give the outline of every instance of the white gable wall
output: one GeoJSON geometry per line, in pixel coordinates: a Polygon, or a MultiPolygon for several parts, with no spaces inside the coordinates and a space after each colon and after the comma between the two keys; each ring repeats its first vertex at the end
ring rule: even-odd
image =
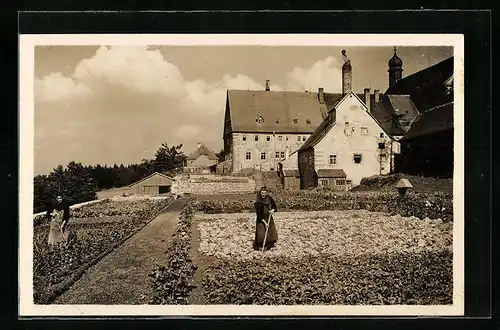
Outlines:
{"type": "Polygon", "coordinates": [[[284,170],[287,169],[298,169],[298,152],[296,152],[292,154],[287,158],[282,161],[281,162],[282,165],[284,170]]]}
{"type": "Polygon", "coordinates": [[[314,147],[315,161],[315,170],[333,168],[342,169],[346,172],[347,180],[352,180],[352,185],[358,185],[363,177],[367,177],[380,174],[388,174],[390,171],[390,156],[391,140],[367,111],[363,103],[355,96],[351,94],[336,107],[336,123],[333,127],[321,141],[314,147]],[[336,164],[330,166],[329,161],[330,155],[336,155],[336,164]],[[378,150],[378,143],[385,140],[386,145],[386,149],[382,150],[378,150]],[[354,162],[354,154],[361,154],[361,163],[358,164],[354,162]],[[380,154],[385,153],[385,161],[380,162],[380,154]],[[361,128],[366,128],[367,135],[362,135],[361,128]],[[350,130],[347,136],[344,129],[350,130]],[[379,137],[382,132],[385,138],[379,137]]]}

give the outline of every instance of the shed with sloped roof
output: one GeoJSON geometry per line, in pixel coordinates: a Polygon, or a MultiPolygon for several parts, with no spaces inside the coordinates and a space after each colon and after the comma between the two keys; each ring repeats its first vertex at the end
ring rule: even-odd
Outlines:
{"type": "Polygon", "coordinates": [[[170,193],[171,191],[172,184],[175,179],[172,177],[162,173],[156,172],[136,182],[129,185],[129,189],[133,194],[142,195],[147,195],[152,196],[170,193]]]}

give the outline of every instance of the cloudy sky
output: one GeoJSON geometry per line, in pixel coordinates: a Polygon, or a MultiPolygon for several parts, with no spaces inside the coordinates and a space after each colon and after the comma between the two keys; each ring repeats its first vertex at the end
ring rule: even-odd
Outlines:
{"type": "MultiPolygon", "coordinates": [[[[166,142],[170,145],[183,144],[185,153],[189,154],[200,140],[217,153],[222,147],[222,133],[226,89],[264,90],[266,78],[271,80],[271,90],[317,91],[318,87],[324,87],[326,92],[339,92],[341,88],[341,47],[269,47],[247,46],[234,47],[222,46],[132,46],[36,46],[35,54],[35,174],[49,173],[58,164],[64,165],[73,160],[88,164],[129,164],[153,157],[161,143],[166,142]]],[[[366,86],[384,92],[388,86],[387,62],[393,54],[393,47],[347,47],[347,54],[353,66],[353,89],[361,93],[366,86]]],[[[403,77],[441,61],[453,55],[452,47],[398,47],[398,55],[403,61],[403,77]]]]}

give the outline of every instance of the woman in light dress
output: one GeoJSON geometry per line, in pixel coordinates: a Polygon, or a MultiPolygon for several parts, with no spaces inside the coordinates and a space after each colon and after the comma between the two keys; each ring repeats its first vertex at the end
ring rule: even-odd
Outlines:
{"type": "Polygon", "coordinates": [[[46,215],[50,220],[50,228],[48,240],[48,245],[55,245],[62,242],[67,243],[69,233],[67,228],[67,224],[70,217],[70,211],[68,203],[63,200],[62,196],[57,196],[56,201],[51,205],[47,211],[46,215]]]}

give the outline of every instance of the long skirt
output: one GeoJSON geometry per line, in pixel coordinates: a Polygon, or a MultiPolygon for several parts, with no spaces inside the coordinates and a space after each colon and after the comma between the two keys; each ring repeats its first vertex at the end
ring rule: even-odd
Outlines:
{"type": "Polygon", "coordinates": [[[54,245],[59,243],[62,242],[67,243],[68,239],[69,232],[67,227],[65,227],[64,232],[64,234],[60,229],[60,228],[62,224],[62,219],[56,218],[55,218],[51,220],[50,224],[50,228],[48,242],[49,245],[54,245]]]}
{"type": "MultiPolygon", "coordinates": [[[[263,221],[258,220],[256,226],[255,237],[253,247],[256,251],[262,249],[263,244],[266,230],[266,227],[263,221]]],[[[277,240],[277,233],[274,220],[271,216],[271,218],[268,231],[265,244],[265,249],[268,249],[274,246],[274,245],[277,240]]]]}

